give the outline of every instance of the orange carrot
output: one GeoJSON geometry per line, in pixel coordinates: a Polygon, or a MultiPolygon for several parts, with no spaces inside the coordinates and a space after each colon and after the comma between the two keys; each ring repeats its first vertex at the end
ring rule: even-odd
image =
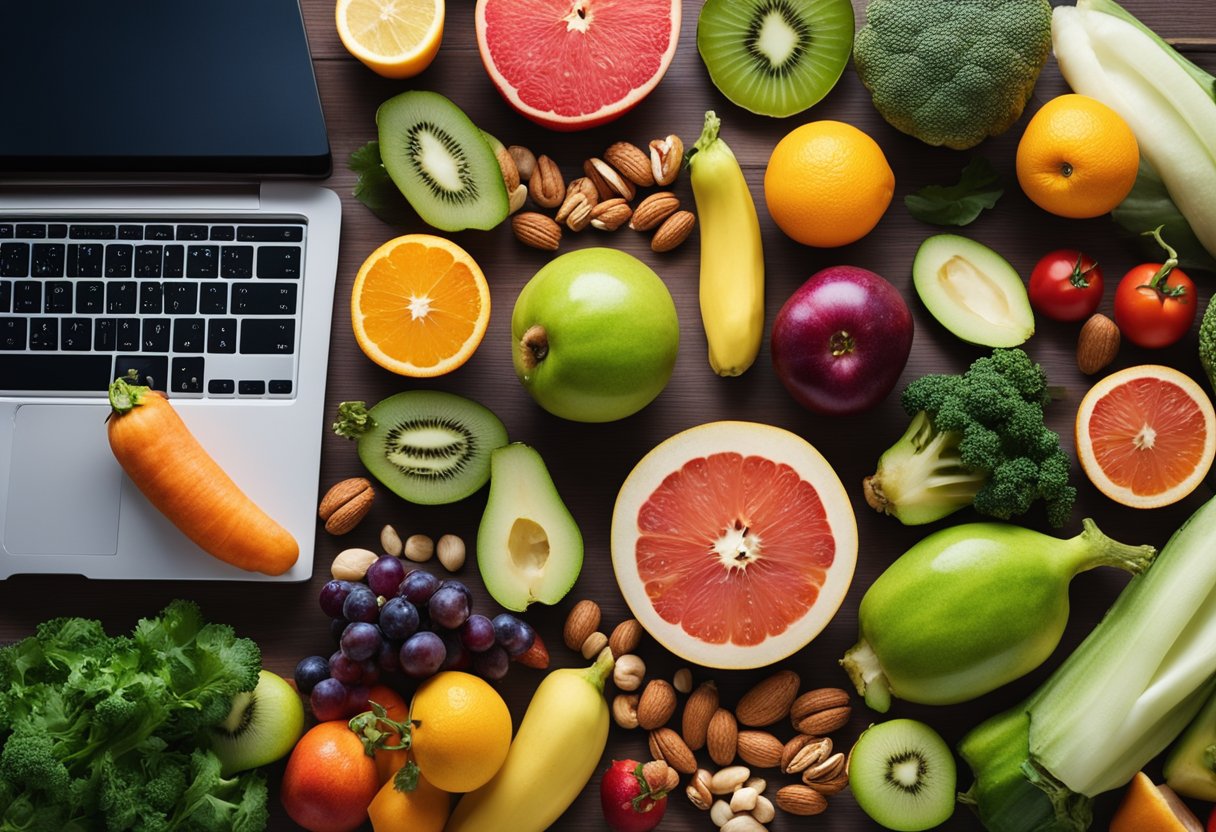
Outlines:
{"type": "Polygon", "coordinates": [[[274,575],[285,573],[298,560],[299,545],[293,536],[248,498],[199,443],[163,394],[120,377],[109,386],[109,398],[112,410],[108,423],[108,440],[120,466],[150,502],[193,542],[215,557],[243,569],[274,575]]]}

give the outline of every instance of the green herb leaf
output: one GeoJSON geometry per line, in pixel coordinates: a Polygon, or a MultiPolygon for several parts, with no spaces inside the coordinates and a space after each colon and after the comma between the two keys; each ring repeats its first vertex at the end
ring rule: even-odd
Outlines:
{"type": "Polygon", "coordinates": [[[392,224],[399,224],[410,216],[408,204],[388,174],[383,164],[377,140],[373,140],[353,152],[349,157],[348,166],[358,177],[352,194],[383,221],[392,224]]]}
{"type": "Polygon", "coordinates": [[[399,791],[406,793],[411,792],[416,789],[418,783],[419,771],[418,767],[413,761],[409,761],[399,770],[394,777],[394,788],[399,791]]]}
{"type": "Polygon", "coordinates": [[[905,204],[912,216],[920,221],[940,225],[965,226],[975,220],[983,210],[993,208],[1004,192],[999,175],[988,160],[982,157],[975,157],[962,172],[959,182],[952,186],[929,185],[905,197],[905,204]]]}

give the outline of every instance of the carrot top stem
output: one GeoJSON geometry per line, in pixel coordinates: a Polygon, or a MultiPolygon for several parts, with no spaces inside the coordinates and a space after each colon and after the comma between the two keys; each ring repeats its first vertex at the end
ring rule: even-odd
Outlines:
{"type": "Polygon", "coordinates": [[[108,399],[114,413],[121,415],[126,413],[142,403],[144,396],[150,392],[151,387],[134,384],[138,377],[137,371],[131,369],[125,377],[119,377],[112,382],[108,389],[108,399]]]}

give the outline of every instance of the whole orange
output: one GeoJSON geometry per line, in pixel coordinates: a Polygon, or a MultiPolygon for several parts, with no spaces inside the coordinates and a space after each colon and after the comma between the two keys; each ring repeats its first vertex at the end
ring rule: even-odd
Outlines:
{"type": "Polygon", "coordinates": [[[789,133],[777,144],[769,160],[764,179],[765,198],[771,217],[785,233],[798,242],[816,247],[836,247],[854,242],[869,233],[883,216],[893,196],[894,175],[881,148],[870,136],[851,125],[836,121],[824,120],[802,125],[789,133]]]}
{"type": "Polygon", "coordinates": [[[437,788],[448,793],[471,792],[489,781],[504,763],[511,742],[512,724],[510,713],[503,699],[493,687],[479,677],[459,671],[445,671],[427,679],[418,688],[411,702],[410,711],[413,724],[411,752],[422,774],[437,788]]]}
{"type": "Polygon", "coordinates": [[[366,822],[368,806],[381,788],[375,761],[365,753],[363,744],[343,720],[319,723],[306,733],[296,745],[288,761],[281,784],[281,801],[291,819],[311,832],[350,832],[366,822]]]}
{"type": "Polygon", "coordinates": [[[1016,156],[1016,170],[1019,183],[1027,196],[1037,205],[1050,213],[1069,218],[1091,218],[1110,212],[1127,196],[1135,182],[1139,164],[1139,153],[1136,138],[1124,120],[1111,108],[1092,98],[1077,94],[1066,94],[1048,101],[1030,120],[1019,143],[1016,156]]]}

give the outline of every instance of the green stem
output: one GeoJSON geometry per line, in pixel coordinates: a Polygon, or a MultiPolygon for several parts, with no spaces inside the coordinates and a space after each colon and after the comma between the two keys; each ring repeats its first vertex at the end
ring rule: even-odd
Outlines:
{"type": "Polygon", "coordinates": [[[1160,225],[1151,231],[1142,232],[1142,236],[1152,236],[1161,247],[1166,251],[1168,256],[1166,260],[1158,269],[1151,280],[1137,288],[1149,288],[1168,298],[1175,298],[1183,296],[1186,291],[1185,286],[1169,286],[1166,282],[1169,276],[1178,265],[1178,258],[1176,250],[1170,246],[1162,239],[1161,232],[1164,226],[1160,225]]]}
{"type": "Polygon", "coordinates": [[[583,678],[599,691],[603,692],[607,679],[611,674],[615,664],[611,650],[605,648],[597,657],[594,663],[582,672],[583,678]]]}
{"type": "Polygon", "coordinates": [[[1100,531],[1092,519],[1086,518],[1082,520],[1083,531],[1068,543],[1075,544],[1076,567],[1074,574],[1101,566],[1110,566],[1122,569],[1134,575],[1142,572],[1151,565],[1157,554],[1157,549],[1150,545],[1131,545],[1121,543],[1110,538],[1100,531]]]}
{"type": "Polygon", "coordinates": [[[703,130],[689,155],[690,160],[698,153],[705,151],[710,145],[719,140],[719,134],[721,123],[720,119],[712,109],[705,113],[703,130]]]}
{"type": "Polygon", "coordinates": [[[150,387],[134,384],[138,377],[138,372],[132,368],[126,376],[117,378],[108,387],[108,397],[113,413],[120,415],[125,414],[141,404],[143,399],[150,391],[150,387]]]}

